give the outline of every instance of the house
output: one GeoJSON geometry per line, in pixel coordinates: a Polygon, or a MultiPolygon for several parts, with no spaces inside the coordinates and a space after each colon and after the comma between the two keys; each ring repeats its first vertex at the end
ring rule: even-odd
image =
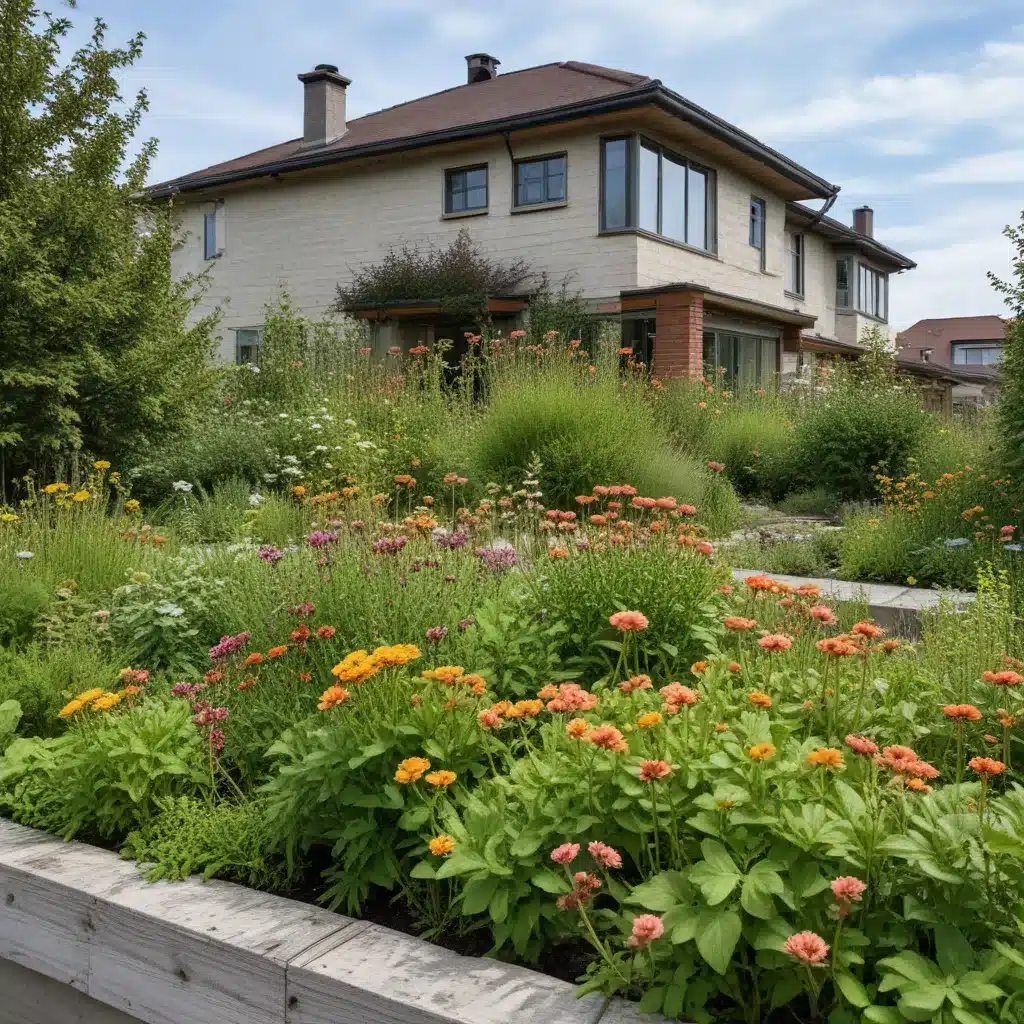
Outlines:
{"type": "Polygon", "coordinates": [[[896,340],[902,364],[923,363],[952,370],[959,376],[952,393],[952,403],[962,407],[988,405],[998,395],[998,369],[1006,338],[1007,322],[995,314],[977,316],[923,319],[899,333],[896,340]]]}
{"type": "MultiPolygon", "coordinates": [[[[887,332],[890,278],[915,264],[874,238],[871,208],[855,210],[852,227],[825,216],[840,188],[651,78],[571,60],[499,75],[496,57],[470,54],[464,84],[355,119],[345,117],[350,80],[326,63],[298,76],[303,85],[302,136],[154,186],[151,197],[172,200],[188,237],[173,257],[176,274],[209,270],[211,286],[199,312],[223,305],[221,357],[246,361],[257,358],[264,307],[286,282],[294,304],[311,316],[325,312],[355,268],[379,261],[394,246],[450,243],[462,228],[493,257],[524,258],[554,281],[568,279],[598,314],[621,321],[623,341],[663,375],[700,373],[705,362],[724,367],[738,384],[753,383],[827,353],[856,354],[862,328],[875,324],[887,332]]],[[[376,344],[408,347],[451,335],[430,296],[413,296],[375,314],[381,322],[376,344]]],[[[509,325],[522,315],[523,297],[494,296],[491,313],[509,325]]]]}

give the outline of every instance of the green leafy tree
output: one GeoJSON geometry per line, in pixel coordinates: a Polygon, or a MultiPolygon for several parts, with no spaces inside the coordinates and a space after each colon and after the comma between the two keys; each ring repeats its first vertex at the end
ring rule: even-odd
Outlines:
{"type": "Polygon", "coordinates": [[[1004,452],[1005,464],[1015,480],[1019,480],[1024,472],[1024,212],[1018,226],[1008,225],[1003,232],[1014,248],[1011,280],[1003,281],[990,272],[988,276],[994,288],[1005,297],[1006,304],[1012,309],[1013,318],[1008,326],[1000,371],[1001,385],[999,408],[999,420],[1004,452]]]}
{"type": "Polygon", "coordinates": [[[6,479],[77,450],[119,459],[181,425],[214,378],[208,363],[212,318],[193,320],[190,315],[201,291],[199,279],[172,280],[169,257],[175,242],[171,208],[155,208],[141,191],[157,144],[147,140],[132,159],[128,155],[147,103],[144,91],[127,104],[118,91],[117,76],[140,58],[143,37],[140,33],[119,49],[105,46],[105,24],[97,19],[89,42],[70,56],[60,52],[71,21],[40,12],[32,0],[3,0],[0,8],[0,456],[6,479]]]}

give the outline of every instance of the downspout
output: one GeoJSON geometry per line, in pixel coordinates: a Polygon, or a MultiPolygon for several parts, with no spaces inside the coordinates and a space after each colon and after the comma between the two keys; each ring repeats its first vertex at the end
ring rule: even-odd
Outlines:
{"type": "Polygon", "coordinates": [[[828,197],[822,209],[816,213],[807,228],[812,228],[818,224],[824,218],[835,203],[841,190],[841,186],[836,186],[833,191],[828,197]]]}

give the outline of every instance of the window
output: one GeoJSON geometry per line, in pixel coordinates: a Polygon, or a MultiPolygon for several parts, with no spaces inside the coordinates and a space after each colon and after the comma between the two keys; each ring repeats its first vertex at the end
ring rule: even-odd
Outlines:
{"type": "Polygon", "coordinates": [[[801,234],[787,231],[785,235],[786,257],[784,289],[788,292],[795,295],[802,296],[804,291],[804,240],[801,234]]]}
{"type": "Polygon", "coordinates": [[[602,197],[601,230],[618,230],[634,228],[706,251],[713,251],[713,187],[710,171],[697,166],[649,141],[631,138],[603,140],[602,145],[602,197]]]}
{"type": "Polygon", "coordinates": [[[838,308],[847,308],[851,307],[850,294],[850,260],[843,258],[836,261],[836,296],[835,303],[838,308]]]}
{"type": "Polygon", "coordinates": [[[446,214],[453,214],[486,210],[488,206],[488,169],[486,165],[475,167],[445,171],[445,203],[444,210],[446,214]]]}
{"type": "Polygon", "coordinates": [[[621,347],[633,349],[629,358],[636,362],[651,366],[654,354],[656,326],[656,319],[647,314],[639,317],[631,316],[623,318],[621,328],[621,347]]]}
{"type": "Polygon", "coordinates": [[[725,376],[730,387],[741,388],[763,386],[772,382],[779,371],[779,354],[780,342],[778,338],[761,336],[718,330],[706,330],[703,335],[703,355],[706,375],[710,380],[725,376]],[[724,369],[724,375],[717,374],[718,369],[724,369]]]}
{"type": "Polygon", "coordinates": [[[236,329],[236,363],[240,365],[251,364],[258,364],[263,338],[263,328],[236,329]]]}
{"type": "Polygon", "coordinates": [[[756,197],[751,197],[750,208],[749,243],[753,247],[763,251],[765,246],[765,201],[756,197]]]}
{"type": "Polygon", "coordinates": [[[519,161],[515,165],[515,206],[519,207],[564,201],[566,197],[566,155],[519,161]]]}
{"type": "Polygon", "coordinates": [[[858,264],[858,310],[865,314],[883,320],[887,319],[887,275],[863,264],[858,264]]]}
{"type": "Polygon", "coordinates": [[[952,344],[953,361],[954,365],[975,366],[992,366],[997,365],[1001,362],[1003,351],[1003,344],[983,342],[981,343],[956,343],[952,344]]]}
{"type": "Polygon", "coordinates": [[[204,259],[209,260],[216,258],[222,254],[218,242],[218,214],[220,210],[220,204],[217,204],[203,213],[203,243],[204,259]]]}

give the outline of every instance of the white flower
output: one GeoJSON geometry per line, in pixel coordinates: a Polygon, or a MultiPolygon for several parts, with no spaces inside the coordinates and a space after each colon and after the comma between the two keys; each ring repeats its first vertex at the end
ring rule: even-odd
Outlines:
{"type": "Polygon", "coordinates": [[[285,412],[282,412],[278,414],[278,418],[281,419],[287,419],[289,418],[289,414],[285,412]]]}
{"type": "Polygon", "coordinates": [[[293,464],[298,463],[298,458],[292,455],[287,455],[283,457],[282,461],[286,463],[293,464]]]}
{"type": "Polygon", "coordinates": [[[286,466],[281,471],[283,475],[287,475],[293,477],[301,477],[303,472],[301,468],[294,466],[286,466]]]}
{"type": "Polygon", "coordinates": [[[356,442],[356,447],[364,450],[373,449],[376,447],[374,443],[370,441],[363,440],[356,442]]]}
{"type": "Polygon", "coordinates": [[[319,431],[323,429],[322,424],[318,423],[319,422],[315,422],[310,424],[310,429],[319,431]]]}
{"type": "Polygon", "coordinates": [[[278,474],[272,473],[265,473],[263,476],[264,481],[270,483],[275,482],[278,478],[278,474]]]}
{"type": "Polygon", "coordinates": [[[257,365],[249,363],[251,364],[247,364],[247,368],[254,374],[260,374],[260,369],[257,365]]]}
{"type": "Polygon", "coordinates": [[[323,419],[329,422],[333,422],[335,418],[331,415],[325,414],[324,416],[323,414],[323,419]]]}
{"type": "Polygon", "coordinates": [[[255,492],[249,496],[249,502],[250,506],[255,507],[259,507],[263,500],[263,496],[255,492]]]}
{"type": "Polygon", "coordinates": [[[165,602],[155,608],[157,614],[173,617],[179,617],[184,614],[184,609],[173,603],[169,602],[165,602]]]}
{"type": "Polygon", "coordinates": [[[328,446],[324,445],[318,445],[314,447],[314,451],[319,452],[324,452],[329,450],[328,446]]]}
{"type": "Polygon", "coordinates": [[[333,464],[332,464],[328,462],[324,462],[324,467],[329,470],[333,470],[334,468],[333,464]]]}
{"type": "Polygon", "coordinates": [[[34,553],[30,551],[20,551],[15,553],[15,557],[19,559],[26,560],[30,559],[34,557],[34,553]]]}
{"type": "Polygon", "coordinates": [[[343,420],[344,424],[351,427],[355,427],[357,425],[355,420],[350,417],[343,420]]]}
{"type": "Polygon", "coordinates": [[[180,480],[172,483],[172,488],[176,491],[187,493],[191,492],[193,488],[192,484],[184,480],[180,480]]]}

